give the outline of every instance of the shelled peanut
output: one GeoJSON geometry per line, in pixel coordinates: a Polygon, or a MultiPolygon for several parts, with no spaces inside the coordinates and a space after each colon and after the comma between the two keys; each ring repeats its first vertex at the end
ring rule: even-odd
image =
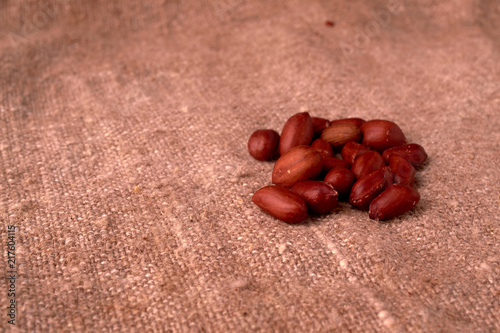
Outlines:
{"type": "Polygon", "coordinates": [[[257,130],[251,136],[248,142],[248,149],[251,156],[260,161],[267,161],[277,158],[273,169],[271,181],[274,185],[265,186],[253,194],[252,201],[269,215],[288,223],[299,223],[305,221],[309,214],[326,214],[336,207],[338,200],[347,200],[353,207],[364,210],[369,210],[369,218],[377,220],[390,219],[405,213],[414,208],[421,198],[418,192],[413,186],[416,169],[426,161],[427,155],[423,147],[414,143],[409,144],[402,130],[393,122],[379,119],[367,121],[360,118],[350,118],[331,120],[311,116],[306,111],[294,115],[287,120],[280,135],[274,130],[257,130]]]}

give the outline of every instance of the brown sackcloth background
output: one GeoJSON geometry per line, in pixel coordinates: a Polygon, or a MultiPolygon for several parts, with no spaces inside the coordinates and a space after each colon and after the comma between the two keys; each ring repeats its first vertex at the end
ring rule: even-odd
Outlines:
{"type": "Polygon", "coordinates": [[[16,225],[16,326],[7,324],[7,280],[0,283],[0,330],[8,332],[500,332],[500,148],[500,6],[498,0],[263,1],[236,1],[152,0],[146,1],[4,0],[0,2],[0,198],[2,277],[7,277],[7,225],[16,225]],[[422,198],[416,209],[387,223],[372,222],[365,211],[353,210],[346,203],[330,215],[311,218],[309,223],[291,226],[269,217],[251,203],[251,194],[269,182],[273,164],[254,161],[245,147],[250,133],[259,128],[281,129],[288,116],[303,111],[326,118],[356,117],[389,119],[399,124],[410,141],[422,144],[430,156],[427,164],[418,171],[417,184],[422,198]]]}

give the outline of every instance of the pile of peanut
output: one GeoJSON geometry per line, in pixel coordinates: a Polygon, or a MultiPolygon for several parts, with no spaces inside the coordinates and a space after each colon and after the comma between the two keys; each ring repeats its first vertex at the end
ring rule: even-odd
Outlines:
{"type": "Polygon", "coordinates": [[[306,112],[296,114],[287,120],[280,135],[276,131],[268,129],[258,130],[251,135],[248,142],[248,149],[251,156],[260,161],[276,160],[272,174],[272,185],[263,187],[254,193],[252,201],[264,211],[275,218],[288,223],[299,223],[305,221],[310,214],[326,214],[334,209],[340,200],[347,200],[352,207],[369,211],[369,218],[376,220],[386,220],[401,215],[414,208],[420,200],[420,195],[414,187],[415,168],[420,166],[427,160],[427,155],[423,147],[414,143],[409,144],[402,130],[393,122],[386,120],[372,120],[368,121],[358,118],[347,118],[330,121],[324,118],[312,117],[306,112]]]}

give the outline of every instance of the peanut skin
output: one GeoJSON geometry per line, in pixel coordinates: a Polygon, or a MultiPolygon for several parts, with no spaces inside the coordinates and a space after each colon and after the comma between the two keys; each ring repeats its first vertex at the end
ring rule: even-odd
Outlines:
{"type": "Polygon", "coordinates": [[[279,186],[265,186],[254,193],[252,200],[258,207],[268,214],[284,222],[293,224],[303,222],[308,218],[306,202],[301,197],[287,189],[279,186]]]}
{"type": "Polygon", "coordinates": [[[352,188],[349,199],[349,203],[353,206],[359,209],[368,209],[372,200],[373,200],[388,187],[392,184],[393,175],[389,167],[385,167],[375,171],[357,181],[352,188]]]}
{"type": "Polygon", "coordinates": [[[333,157],[326,157],[322,159],[323,163],[323,170],[325,173],[335,168],[342,167],[347,168],[348,166],[346,162],[344,160],[333,157]]]}
{"type": "Polygon", "coordinates": [[[371,120],[362,124],[360,128],[363,136],[362,143],[364,145],[371,149],[375,150],[381,153],[385,150],[394,147],[400,146],[406,144],[407,141],[405,136],[399,126],[392,122],[387,120],[371,120]]]}
{"type": "Polygon", "coordinates": [[[399,155],[391,154],[389,160],[389,166],[394,174],[394,183],[404,185],[411,187],[413,186],[414,182],[415,173],[415,169],[411,163],[405,158],[399,155]]]}
{"type": "Polygon", "coordinates": [[[336,190],[330,185],[322,181],[308,180],[307,181],[303,181],[296,184],[290,189],[291,192],[296,194],[306,201],[308,207],[311,212],[317,214],[326,214],[337,206],[338,194],[336,190]]]}
{"type": "Polygon", "coordinates": [[[428,155],[427,154],[422,146],[414,143],[401,146],[388,149],[383,152],[382,156],[387,164],[391,155],[397,155],[401,156],[405,158],[415,167],[422,165],[427,159],[428,155]]]}
{"type": "Polygon", "coordinates": [[[367,122],[364,119],[360,118],[343,118],[341,119],[332,120],[331,123],[332,124],[337,124],[344,123],[342,124],[348,123],[353,124],[358,127],[360,127],[363,123],[367,122]]]}
{"type": "Polygon", "coordinates": [[[330,121],[326,119],[318,117],[312,117],[313,131],[315,135],[320,135],[323,130],[327,127],[330,126],[330,121]]]}
{"type": "Polygon", "coordinates": [[[378,152],[374,151],[369,151],[356,158],[351,168],[351,172],[352,171],[356,177],[356,179],[360,179],[374,171],[380,169],[385,166],[385,164],[381,156],[378,152]]]}
{"type": "Polygon", "coordinates": [[[343,146],[341,153],[342,159],[348,163],[348,166],[351,167],[356,159],[358,157],[369,151],[369,149],[361,144],[360,144],[356,142],[352,141],[347,143],[343,146]]]}
{"type": "Polygon", "coordinates": [[[279,151],[280,155],[284,155],[286,153],[292,148],[296,146],[303,145],[310,145],[313,135],[313,126],[312,119],[307,111],[302,113],[298,113],[289,118],[285,124],[282,130],[279,145],[279,151]]]}
{"type": "Polygon", "coordinates": [[[390,219],[405,213],[415,207],[418,203],[420,199],[420,195],[418,191],[413,188],[404,185],[394,184],[389,187],[385,190],[371,202],[369,209],[369,215],[370,219],[379,220],[383,220],[390,219]]]}
{"type": "Polygon", "coordinates": [[[325,176],[324,181],[332,186],[338,192],[338,196],[340,200],[348,199],[351,189],[355,181],[355,177],[351,170],[344,167],[336,167],[329,171],[325,176]]]}
{"type": "Polygon", "coordinates": [[[276,131],[272,130],[256,130],[250,137],[247,146],[249,152],[251,156],[260,161],[266,161],[270,160],[274,157],[277,152],[280,136],[276,131]]]}
{"type": "Polygon", "coordinates": [[[272,183],[286,187],[290,187],[299,182],[305,180],[313,179],[319,175],[323,167],[321,154],[315,149],[308,146],[303,145],[294,147],[289,151],[278,159],[274,167],[272,174],[272,183]]]}
{"type": "Polygon", "coordinates": [[[348,142],[353,141],[360,141],[361,137],[360,129],[356,125],[349,122],[341,122],[339,123],[331,124],[329,127],[325,128],[321,134],[321,138],[331,144],[333,148],[337,148],[341,147],[348,142]]]}
{"type": "Polygon", "coordinates": [[[319,151],[323,158],[333,158],[334,156],[333,150],[330,144],[324,140],[320,138],[318,138],[312,142],[311,147],[316,149],[319,151]]]}

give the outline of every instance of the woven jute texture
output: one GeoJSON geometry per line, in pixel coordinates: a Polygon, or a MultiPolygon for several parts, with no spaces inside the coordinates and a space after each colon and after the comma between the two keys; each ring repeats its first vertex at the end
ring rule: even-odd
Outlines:
{"type": "Polygon", "coordinates": [[[15,326],[8,323],[9,279],[0,282],[0,332],[500,332],[500,8],[498,0],[245,1],[150,0],[146,1],[2,0],[0,6],[0,234],[2,278],[8,278],[8,225],[15,227],[15,326]],[[249,135],[260,128],[280,130],[293,113],[305,112],[330,119],[353,117],[394,120],[403,130],[409,141],[423,145],[430,158],[417,172],[416,183],[422,199],[415,209],[386,223],[369,220],[367,212],[354,209],[344,202],[330,215],[312,217],[306,224],[288,225],[267,215],[251,202],[252,193],[269,182],[273,164],[253,160],[245,149],[249,135]]]}

